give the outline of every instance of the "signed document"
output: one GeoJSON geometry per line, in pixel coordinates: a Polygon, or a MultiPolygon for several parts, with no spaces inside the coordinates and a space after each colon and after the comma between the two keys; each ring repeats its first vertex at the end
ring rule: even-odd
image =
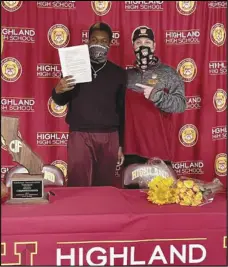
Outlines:
{"type": "Polygon", "coordinates": [[[74,80],[75,79],[77,84],[80,83],[91,82],[92,80],[91,66],[89,53],[88,46],[86,45],[80,45],[78,46],[68,47],[64,48],[60,48],[58,49],[60,61],[63,77],[64,77],[72,75],[74,80]]]}

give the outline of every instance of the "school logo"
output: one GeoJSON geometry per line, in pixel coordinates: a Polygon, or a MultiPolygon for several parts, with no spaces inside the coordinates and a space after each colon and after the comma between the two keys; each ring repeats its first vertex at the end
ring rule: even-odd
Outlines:
{"type": "Polygon", "coordinates": [[[189,160],[187,161],[173,162],[172,165],[173,169],[175,170],[176,174],[181,176],[182,175],[200,175],[204,174],[204,163],[202,160],[190,161],[189,160]]]}
{"type": "Polygon", "coordinates": [[[201,104],[202,100],[201,96],[197,95],[199,96],[186,96],[187,103],[187,107],[186,110],[196,110],[201,108],[201,104]]]}
{"type": "Polygon", "coordinates": [[[68,133],[66,132],[37,132],[37,146],[67,146],[68,138],[68,133]]]}
{"type": "Polygon", "coordinates": [[[61,78],[61,68],[60,64],[52,64],[42,63],[38,63],[37,66],[37,77],[40,78],[61,78]]]}
{"type": "Polygon", "coordinates": [[[65,10],[67,9],[71,10],[76,8],[76,4],[75,2],[77,1],[36,1],[37,3],[37,8],[46,8],[61,9],[65,10]]]}
{"type": "Polygon", "coordinates": [[[200,29],[193,29],[189,30],[181,30],[177,31],[173,30],[167,30],[165,34],[165,41],[167,45],[179,45],[196,44],[200,44],[200,29]]]}
{"type": "Polygon", "coordinates": [[[227,125],[222,126],[212,127],[212,141],[222,140],[226,140],[227,138],[227,125]]]}
{"type": "MultiPolygon", "coordinates": [[[[1,148],[6,151],[7,151],[7,148],[5,140],[1,134],[1,148]]],[[[18,137],[20,137],[22,139],[21,133],[18,131],[18,137]]],[[[16,143],[14,142],[18,140],[14,140],[10,143],[13,143],[11,145],[14,143],[16,143]]],[[[20,142],[19,140],[18,142],[20,142]]]]}
{"type": "Polygon", "coordinates": [[[220,23],[216,23],[216,24],[212,26],[210,33],[210,36],[212,43],[216,45],[216,46],[220,46],[224,45],[226,38],[226,31],[224,25],[220,23]]]}
{"type": "Polygon", "coordinates": [[[178,12],[183,15],[190,15],[196,10],[197,2],[198,1],[176,1],[176,7],[178,12]]]}
{"type": "Polygon", "coordinates": [[[36,104],[34,98],[30,98],[12,97],[2,97],[1,100],[1,111],[4,112],[34,112],[35,104],[36,104]]]}
{"type": "Polygon", "coordinates": [[[227,104],[227,93],[222,89],[217,89],[217,90],[214,95],[213,99],[213,103],[215,108],[217,112],[224,112],[222,111],[226,110],[227,104]]]}
{"type": "Polygon", "coordinates": [[[147,82],[148,85],[154,86],[158,83],[157,74],[153,73],[155,74],[152,74],[151,79],[148,79],[147,82]]]}
{"type": "Polygon", "coordinates": [[[35,28],[15,27],[8,27],[2,26],[2,33],[4,36],[4,41],[7,42],[14,42],[31,43],[35,43],[36,33],[35,28]]]}
{"type": "Polygon", "coordinates": [[[110,11],[112,3],[110,2],[112,1],[91,1],[91,6],[96,15],[100,16],[104,16],[105,15],[110,11]]]}
{"type": "Polygon", "coordinates": [[[223,153],[221,153],[217,155],[215,159],[215,173],[219,176],[226,176],[227,174],[227,154],[223,153]]]}
{"type": "Polygon", "coordinates": [[[227,2],[225,1],[207,1],[208,3],[208,7],[212,9],[215,8],[227,8],[227,2]]]}
{"type": "Polygon", "coordinates": [[[65,178],[67,175],[67,163],[61,160],[57,160],[51,163],[51,165],[53,165],[59,168],[62,172],[65,178]]]}
{"type": "Polygon", "coordinates": [[[197,68],[196,64],[193,59],[189,58],[183,60],[178,64],[177,69],[178,73],[180,74],[183,79],[184,82],[189,82],[193,81],[197,74],[197,68]]]}
{"type": "Polygon", "coordinates": [[[20,77],[22,73],[22,67],[20,63],[16,58],[8,57],[4,59],[3,59],[1,63],[2,74],[1,75],[2,79],[7,82],[13,82],[17,81],[20,77]]]}
{"type": "Polygon", "coordinates": [[[208,67],[209,65],[209,75],[226,75],[227,73],[227,62],[225,61],[210,61],[208,67]]]}
{"type": "Polygon", "coordinates": [[[163,11],[165,3],[165,1],[121,1],[125,3],[125,11],[130,11],[128,12],[134,11],[132,12],[139,11],[137,12],[143,11],[147,11],[151,12],[156,11],[163,11]]]}
{"type": "Polygon", "coordinates": [[[67,105],[63,106],[60,106],[56,104],[52,98],[51,96],[48,101],[48,109],[51,115],[55,117],[64,117],[67,113],[67,105]]]}
{"type": "Polygon", "coordinates": [[[197,128],[193,125],[191,124],[187,124],[182,127],[179,132],[179,140],[182,145],[186,147],[191,147],[195,145],[197,143],[198,139],[198,132],[197,128]]]}
{"type": "Polygon", "coordinates": [[[65,26],[61,24],[55,24],[49,29],[48,34],[48,40],[49,42],[53,47],[58,49],[59,48],[66,47],[68,44],[70,40],[70,34],[69,29],[65,26]]]}
{"type": "Polygon", "coordinates": [[[23,1],[2,1],[1,4],[4,9],[10,12],[13,12],[19,10],[23,3],[23,1]]]}
{"type": "Polygon", "coordinates": [[[186,110],[194,110],[199,109],[201,108],[201,104],[202,100],[201,96],[197,95],[195,96],[186,96],[187,103],[187,107],[186,110]]]}

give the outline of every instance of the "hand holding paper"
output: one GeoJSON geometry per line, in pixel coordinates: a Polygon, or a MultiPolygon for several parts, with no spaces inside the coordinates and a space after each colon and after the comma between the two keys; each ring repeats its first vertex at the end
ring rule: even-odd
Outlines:
{"type": "Polygon", "coordinates": [[[76,46],[63,48],[58,49],[59,55],[62,71],[63,77],[72,76],[73,79],[77,81],[77,85],[79,83],[91,82],[92,80],[90,59],[88,47],[87,45],[78,45],[80,46],[76,46]]]}
{"type": "Polygon", "coordinates": [[[73,78],[73,76],[66,76],[66,77],[61,79],[59,83],[57,85],[55,89],[56,93],[59,94],[69,91],[73,89],[74,89],[75,85],[76,85],[76,81],[73,78]]]}

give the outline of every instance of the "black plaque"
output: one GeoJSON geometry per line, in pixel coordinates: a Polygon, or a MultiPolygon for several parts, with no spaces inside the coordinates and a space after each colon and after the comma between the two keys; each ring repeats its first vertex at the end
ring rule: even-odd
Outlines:
{"type": "Polygon", "coordinates": [[[11,189],[11,199],[38,199],[43,198],[43,181],[41,180],[12,180],[11,189]]]}

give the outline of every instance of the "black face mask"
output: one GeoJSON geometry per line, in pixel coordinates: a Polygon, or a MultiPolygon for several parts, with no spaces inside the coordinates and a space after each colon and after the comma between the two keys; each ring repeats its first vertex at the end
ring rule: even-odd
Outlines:
{"type": "Polygon", "coordinates": [[[107,60],[107,56],[109,48],[109,47],[105,45],[99,45],[93,44],[95,45],[89,45],[89,51],[91,60],[93,63],[97,63],[97,64],[106,62],[107,60]]]}
{"type": "Polygon", "coordinates": [[[145,46],[141,46],[137,48],[136,48],[134,52],[135,52],[137,64],[137,66],[143,70],[145,70],[149,67],[148,66],[156,64],[158,60],[154,55],[150,47],[145,46]]]}

